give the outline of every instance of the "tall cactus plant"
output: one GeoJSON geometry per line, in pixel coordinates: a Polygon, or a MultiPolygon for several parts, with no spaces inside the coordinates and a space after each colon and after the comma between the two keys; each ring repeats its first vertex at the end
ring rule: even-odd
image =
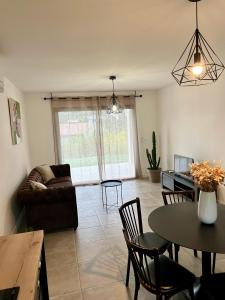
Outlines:
{"type": "Polygon", "coordinates": [[[156,138],[155,131],[153,131],[152,134],[152,146],[151,155],[148,149],[146,149],[146,153],[149,163],[149,169],[154,170],[155,170],[159,169],[160,161],[160,156],[157,160],[157,155],[156,142],[156,138]]]}

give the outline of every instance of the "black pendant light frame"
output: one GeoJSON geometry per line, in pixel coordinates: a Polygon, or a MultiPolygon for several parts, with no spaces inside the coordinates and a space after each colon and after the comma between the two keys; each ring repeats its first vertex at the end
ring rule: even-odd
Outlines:
{"type": "Polygon", "coordinates": [[[113,92],[111,98],[111,102],[108,108],[107,113],[110,114],[117,114],[122,112],[122,109],[117,99],[118,98],[115,94],[114,87],[114,80],[116,80],[116,76],[115,75],[111,75],[109,78],[112,82],[113,92]],[[113,110],[113,107],[116,107],[116,110],[113,110]]]}
{"type": "Polygon", "coordinates": [[[172,74],[175,79],[180,86],[195,86],[204,85],[209,83],[216,82],[222,73],[225,67],[224,65],[215,52],[198,29],[198,2],[201,0],[188,0],[196,3],[196,29],[194,33],[183,52],[176,64],[172,72],[172,74]],[[198,75],[194,75],[193,70],[195,64],[201,64],[203,71],[198,75]]]}

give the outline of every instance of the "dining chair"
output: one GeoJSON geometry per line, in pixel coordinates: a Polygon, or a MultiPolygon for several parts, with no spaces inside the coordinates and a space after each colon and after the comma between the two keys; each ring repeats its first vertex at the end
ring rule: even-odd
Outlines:
{"type": "Polygon", "coordinates": [[[135,287],[134,300],[138,300],[138,292],[141,284],[144,288],[156,296],[156,300],[165,300],[169,299],[174,295],[184,290],[188,290],[190,295],[190,299],[194,299],[193,285],[195,281],[195,275],[189,271],[182,266],[178,264],[171,259],[164,255],[160,255],[159,250],[153,247],[151,248],[146,248],[142,246],[138,245],[129,239],[127,231],[124,229],[123,231],[125,240],[128,248],[129,253],[135,273],[139,280],[135,280],[135,287]]]}
{"type": "MultiPolygon", "coordinates": [[[[170,256],[172,259],[172,244],[166,240],[162,238],[155,233],[151,232],[143,232],[142,216],[141,211],[140,199],[136,197],[136,199],[129,201],[125,203],[119,208],[119,212],[121,219],[123,227],[127,232],[130,240],[146,248],[150,248],[150,249],[154,248],[158,250],[160,254],[161,254],[168,250],[170,256]]],[[[128,252],[127,272],[126,279],[126,287],[129,283],[130,265],[131,261],[129,251],[128,252]]]]}
{"type": "MultiPolygon", "coordinates": [[[[180,191],[162,191],[162,195],[164,203],[164,205],[168,205],[178,203],[184,202],[188,201],[195,202],[195,194],[193,190],[185,190],[180,191]]],[[[175,255],[175,261],[178,262],[178,255],[180,248],[180,246],[175,244],[174,243],[175,255]]],[[[194,256],[197,257],[197,250],[194,250],[194,256]]]]}
{"type": "MultiPolygon", "coordinates": [[[[224,184],[219,184],[217,188],[216,195],[217,199],[217,203],[224,205],[225,205],[225,188],[224,184]]],[[[213,275],[215,273],[216,259],[216,253],[213,253],[212,271],[213,275]]]]}
{"type": "Polygon", "coordinates": [[[195,298],[197,300],[220,300],[225,299],[224,293],[225,277],[225,273],[215,273],[217,274],[213,274],[206,276],[202,276],[200,279],[200,288],[195,298]]]}

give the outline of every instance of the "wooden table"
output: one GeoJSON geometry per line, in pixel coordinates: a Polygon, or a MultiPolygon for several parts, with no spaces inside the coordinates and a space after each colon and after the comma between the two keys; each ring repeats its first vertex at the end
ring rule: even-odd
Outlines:
{"type": "Polygon", "coordinates": [[[44,235],[43,231],[34,231],[25,233],[9,235],[0,237],[0,290],[19,286],[20,288],[17,300],[30,300],[39,299],[39,279],[41,289],[42,299],[47,300],[49,299],[45,259],[44,246],[44,235]]]}
{"type": "Polygon", "coordinates": [[[218,217],[216,223],[212,225],[207,225],[200,222],[197,215],[197,203],[192,203],[186,202],[184,203],[172,204],[170,205],[159,207],[150,214],[148,219],[149,225],[152,229],[155,232],[165,239],[181,246],[202,251],[202,274],[206,275],[211,273],[211,253],[220,253],[225,254],[225,205],[218,205],[218,217]]]}

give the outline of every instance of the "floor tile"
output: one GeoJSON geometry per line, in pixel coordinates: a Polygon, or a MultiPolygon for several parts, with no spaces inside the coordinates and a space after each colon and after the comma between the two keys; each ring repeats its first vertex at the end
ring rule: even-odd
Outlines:
{"type": "Polygon", "coordinates": [[[96,214],[95,216],[79,217],[79,228],[82,229],[88,228],[97,227],[101,226],[101,224],[98,217],[97,216],[96,214]]]}
{"type": "Polygon", "coordinates": [[[121,232],[121,235],[108,237],[108,244],[110,245],[112,252],[114,255],[115,256],[127,255],[127,251],[128,252],[126,244],[121,232]]]}
{"type": "Polygon", "coordinates": [[[92,260],[86,263],[83,263],[79,264],[80,279],[81,283],[81,288],[84,289],[94,287],[100,287],[114,282],[121,281],[122,281],[122,279],[120,271],[114,259],[113,255],[109,254],[105,254],[92,260]]]}
{"type": "Polygon", "coordinates": [[[67,230],[51,233],[49,233],[45,235],[45,245],[46,253],[51,252],[57,252],[74,251],[75,249],[75,242],[73,238],[71,238],[73,235],[74,231],[73,229],[69,229],[67,230]]]}
{"type": "Polygon", "coordinates": [[[106,253],[112,254],[112,249],[110,244],[109,244],[107,239],[103,239],[105,240],[98,240],[94,242],[93,241],[85,240],[78,240],[76,243],[77,254],[77,258],[79,263],[96,259],[99,257],[101,257],[102,254],[108,254],[106,253]]]}
{"type": "MultiPolygon", "coordinates": [[[[71,250],[65,251],[48,251],[46,254],[46,261],[48,268],[54,268],[58,266],[62,267],[63,266],[70,264],[70,265],[73,264],[73,265],[77,264],[77,258],[75,254],[75,249],[71,250]]],[[[72,236],[71,238],[73,238],[72,236]]]]}
{"type": "Polygon", "coordinates": [[[76,292],[80,292],[80,282],[78,270],[77,266],[68,264],[69,265],[60,266],[52,268],[48,268],[48,265],[47,267],[47,271],[49,288],[50,296],[55,296],[62,295],[67,293],[76,292]]]}
{"type": "Polygon", "coordinates": [[[106,286],[98,288],[92,288],[83,290],[83,300],[117,300],[121,299],[126,300],[131,300],[132,298],[129,291],[122,282],[117,282],[119,283],[114,283],[106,286]]]}
{"type": "Polygon", "coordinates": [[[99,214],[98,216],[102,225],[116,224],[121,223],[120,217],[118,212],[118,208],[116,208],[116,212],[110,212],[107,214],[99,214]]]}
{"type": "Polygon", "coordinates": [[[115,237],[119,237],[123,238],[122,225],[122,224],[121,220],[118,220],[118,223],[110,224],[106,225],[102,227],[106,237],[109,239],[111,239],[115,237]]]}
{"type": "Polygon", "coordinates": [[[50,297],[50,300],[83,300],[82,292],[77,292],[73,293],[68,293],[66,294],[53,297],[50,297]]]}
{"type": "Polygon", "coordinates": [[[102,227],[94,227],[92,228],[87,228],[83,229],[78,228],[75,233],[75,240],[80,240],[96,242],[95,241],[106,239],[105,234],[102,227]]]}

